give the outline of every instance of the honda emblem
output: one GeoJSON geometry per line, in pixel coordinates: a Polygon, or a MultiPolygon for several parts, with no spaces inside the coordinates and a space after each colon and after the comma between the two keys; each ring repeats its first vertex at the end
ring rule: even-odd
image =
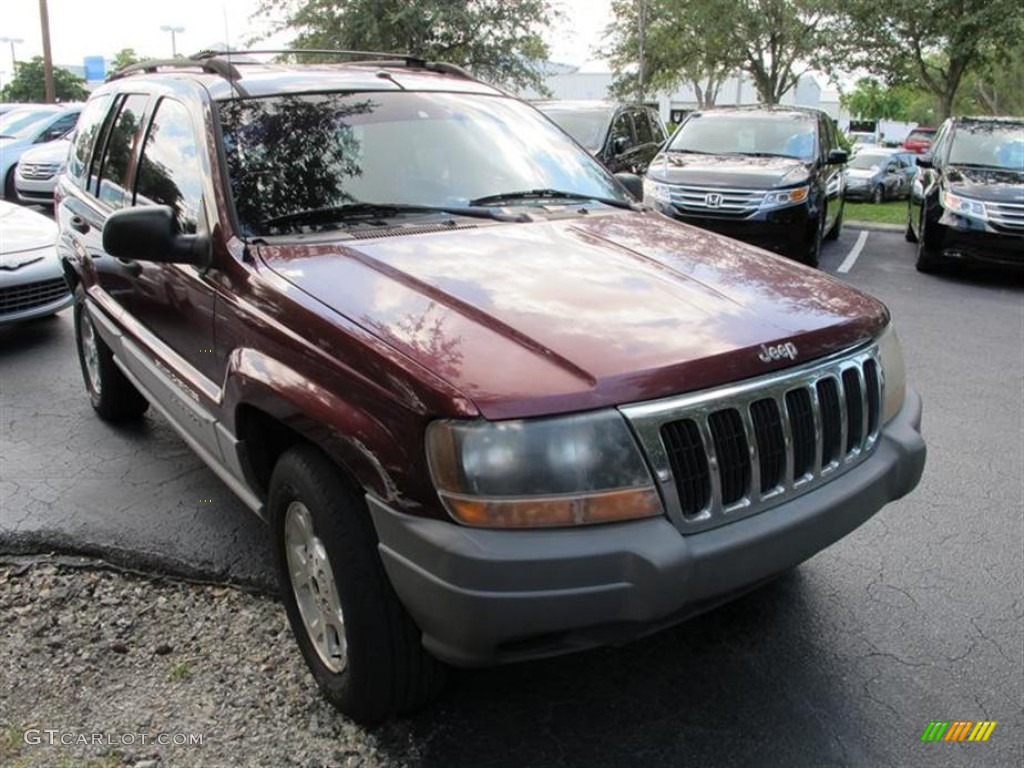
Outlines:
{"type": "Polygon", "coordinates": [[[705,203],[708,208],[717,208],[721,205],[722,201],[722,195],[718,193],[710,193],[705,196],[705,203]]]}

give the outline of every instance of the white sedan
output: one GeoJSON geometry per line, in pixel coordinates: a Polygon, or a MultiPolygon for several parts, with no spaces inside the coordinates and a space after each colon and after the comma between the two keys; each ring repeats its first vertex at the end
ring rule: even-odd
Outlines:
{"type": "Polygon", "coordinates": [[[71,305],[73,297],[66,281],[56,252],[57,226],[52,220],[31,210],[0,200],[0,325],[51,315],[71,305]]]}

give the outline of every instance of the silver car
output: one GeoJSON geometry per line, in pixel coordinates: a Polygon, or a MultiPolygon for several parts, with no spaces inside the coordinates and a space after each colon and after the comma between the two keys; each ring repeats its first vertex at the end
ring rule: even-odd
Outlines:
{"type": "Polygon", "coordinates": [[[0,200],[0,325],[51,315],[71,305],[73,298],[56,253],[57,227],[52,220],[34,211],[0,200]]]}
{"type": "Polygon", "coordinates": [[[64,166],[71,142],[68,136],[30,148],[22,155],[15,169],[15,187],[19,203],[52,206],[57,177],[64,166]]]}

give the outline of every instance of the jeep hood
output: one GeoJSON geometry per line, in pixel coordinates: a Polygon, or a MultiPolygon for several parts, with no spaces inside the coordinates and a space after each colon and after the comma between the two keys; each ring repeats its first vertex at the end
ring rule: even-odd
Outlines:
{"type": "Polygon", "coordinates": [[[487,418],[510,418],[587,409],[655,398],[761,375],[779,367],[800,363],[867,341],[888,319],[882,304],[826,275],[740,243],[653,213],[594,213],[553,221],[515,224],[469,223],[463,228],[370,239],[260,245],[259,252],[266,264],[284,279],[387,342],[392,348],[462,391],[487,418]],[[761,346],[791,341],[798,350],[795,360],[761,361],[761,346]]]}

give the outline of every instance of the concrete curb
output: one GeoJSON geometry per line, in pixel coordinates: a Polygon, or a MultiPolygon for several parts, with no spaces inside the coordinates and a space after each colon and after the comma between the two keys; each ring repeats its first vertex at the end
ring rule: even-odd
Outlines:
{"type": "Polygon", "coordinates": [[[860,229],[877,231],[898,232],[902,233],[905,229],[905,225],[871,222],[866,222],[846,220],[843,225],[853,229],[860,229]]]}

